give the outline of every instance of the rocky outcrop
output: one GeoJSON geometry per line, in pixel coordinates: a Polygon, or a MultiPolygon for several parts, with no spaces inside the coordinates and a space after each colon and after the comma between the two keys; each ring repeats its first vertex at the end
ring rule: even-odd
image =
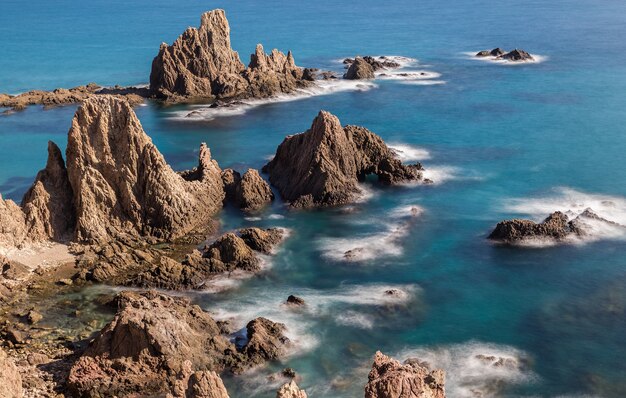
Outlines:
{"type": "Polygon", "coordinates": [[[297,306],[301,306],[305,305],[305,301],[303,298],[293,295],[289,295],[286,301],[286,302],[288,305],[297,306]]]}
{"type": "Polygon", "coordinates": [[[481,51],[476,54],[477,57],[488,57],[486,56],[498,57],[504,55],[506,52],[500,48],[495,48],[491,50],[485,50],[481,51]]]}
{"type": "Polygon", "coordinates": [[[189,361],[183,362],[183,368],[174,384],[171,394],[167,394],[167,398],[229,398],[228,393],[221,379],[217,373],[212,371],[193,371],[193,364],[189,361]]]}
{"type": "Polygon", "coordinates": [[[284,334],[286,328],[284,324],[272,322],[268,319],[260,317],[249,322],[246,327],[247,333],[247,342],[240,351],[247,357],[247,363],[253,366],[262,364],[268,361],[277,359],[285,355],[290,344],[289,340],[284,334]]]}
{"type": "Polygon", "coordinates": [[[374,68],[366,61],[360,57],[356,57],[354,61],[350,65],[347,71],[344,76],[345,79],[353,80],[362,79],[375,79],[374,68]]]}
{"type": "Polygon", "coordinates": [[[217,375],[213,373],[228,370],[238,373],[249,367],[263,363],[266,359],[275,359],[285,351],[280,347],[282,335],[273,335],[274,331],[281,330],[278,325],[259,317],[258,323],[263,328],[248,329],[248,342],[238,348],[222,334],[219,324],[199,307],[190,304],[188,299],[173,297],[154,292],[139,293],[133,292],[123,292],[116,297],[120,309],[113,320],[105,327],[71,368],[67,383],[70,392],[76,396],[87,397],[103,397],[124,396],[132,394],[157,395],[179,390],[204,391],[207,397],[223,397],[227,395],[217,375]]]}
{"type": "Polygon", "coordinates": [[[158,55],[153,60],[150,78],[150,89],[156,97],[172,102],[184,102],[202,100],[267,97],[280,93],[287,93],[309,84],[310,79],[303,74],[303,70],[295,65],[294,58],[290,52],[286,55],[274,49],[269,55],[265,53],[262,46],[258,44],[247,69],[240,60],[237,52],[232,50],[230,40],[230,28],[223,10],[218,9],[202,14],[200,28],[189,28],[170,46],[165,43],[161,45],[158,55]]]}
{"type": "Polygon", "coordinates": [[[129,103],[110,96],[98,96],[85,101],[76,113],[69,133],[67,151],[67,171],[73,192],[76,211],[76,226],[74,236],[78,242],[95,243],[107,241],[122,233],[131,233],[163,239],[174,239],[189,233],[206,228],[208,218],[220,209],[224,196],[219,166],[212,158],[206,145],[201,145],[198,168],[187,172],[175,173],[144,131],[129,103]]]}
{"type": "Polygon", "coordinates": [[[343,60],[343,63],[347,69],[354,64],[355,60],[360,58],[371,66],[374,72],[381,70],[388,69],[393,69],[398,68],[402,65],[387,56],[380,56],[376,57],[370,56],[365,56],[363,57],[347,58],[343,60]]]}
{"type": "Polygon", "coordinates": [[[0,194],[0,245],[7,246],[21,246],[28,240],[26,224],[24,212],[22,210],[14,201],[8,199],[4,200],[0,194]]]}
{"type": "Polygon", "coordinates": [[[237,172],[231,169],[225,169],[222,174],[222,179],[224,184],[226,195],[226,202],[230,203],[246,212],[252,212],[261,209],[273,201],[274,196],[269,185],[259,174],[257,170],[253,169],[249,169],[244,173],[243,177],[237,172]]]}
{"type": "Polygon", "coordinates": [[[306,394],[305,390],[299,388],[294,380],[289,381],[291,382],[285,384],[280,387],[276,394],[276,398],[307,398],[307,394],[306,394]]]}
{"type": "Polygon", "coordinates": [[[377,352],[375,356],[373,365],[368,377],[368,382],[365,389],[365,398],[445,398],[445,393],[444,384],[445,374],[443,370],[430,370],[425,364],[421,364],[416,361],[410,361],[404,364],[381,353],[377,352]]]}
{"type": "Polygon", "coordinates": [[[515,49],[511,51],[507,52],[499,48],[495,48],[491,50],[484,50],[477,53],[475,57],[493,57],[499,59],[515,62],[526,61],[533,61],[534,57],[526,51],[519,49],[515,49]]]}
{"type": "Polygon", "coordinates": [[[143,287],[171,289],[201,289],[211,277],[224,272],[231,272],[237,270],[251,272],[258,272],[261,268],[261,261],[258,256],[258,252],[270,254],[274,247],[283,239],[283,230],[273,228],[264,230],[257,228],[246,228],[233,233],[227,233],[223,235],[210,245],[201,250],[196,250],[181,263],[163,255],[145,271],[138,274],[134,277],[126,276],[127,285],[143,287]]]}
{"type": "Polygon", "coordinates": [[[133,106],[144,102],[144,98],[147,94],[147,90],[133,87],[115,88],[111,89],[101,87],[94,83],[83,86],[80,86],[68,89],[60,88],[50,91],[35,90],[17,95],[0,94],[0,108],[10,108],[14,110],[21,110],[30,105],[41,105],[48,107],[80,103],[94,95],[103,94],[112,94],[116,95],[121,99],[125,99],[133,106]]]}
{"type": "Polygon", "coordinates": [[[527,52],[523,50],[519,49],[515,49],[505,54],[501,55],[501,58],[509,61],[513,61],[517,62],[522,61],[530,61],[534,60],[533,56],[527,52]]]}
{"type": "Polygon", "coordinates": [[[34,183],[26,193],[22,201],[22,208],[24,212],[28,238],[36,241],[45,240],[66,241],[71,237],[75,224],[75,210],[73,204],[73,194],[65,164],[60,150],[56,144],[50,141],[48,145],[48,160],[45,168],[38,173],[34,183]]]}
{"type": "Polygon", "coordinates": [[[15,364],[7,355],[1,347],[0,350],[0,397],[5,398],[22,398],[22,378],[15,364]]]}
{"type": "Polygon", "coordinates": [[[561,242],[571,238],[584,238],[593,234],[593,228],[589,223],[599,223],[605,226],[620,229],[625,228],[621,225],[601,217],[588,208],[580,214],[570,220],[569,216],[559,211],[553,213],[540,223],[529,220],[520,219],[506,220],[498,223],[494,229],[488,237],[488,239],[510,244],[521,243],[528,241],[547,240],[557,242],[561,242]]]}
{"type": "Polygon", "coordinates": [[[353,202],[360,193],[358,182],[364,180],[367,174],[376,174],[380,182],[386,184],[393,184],[406,181],[422,180],[422,167],[419,163],[412,165],[403,165],[394,152],[389,149],[381,138],[363,127],[351,126],[342,127],[337,117],[325,111],[320,111],[309,130],[303,133],[289,136],[279,145],[275,157],[262,169],[269,174],[269,180],[279,191],[282,197],[295,207],[327,206],[353,202]]]}

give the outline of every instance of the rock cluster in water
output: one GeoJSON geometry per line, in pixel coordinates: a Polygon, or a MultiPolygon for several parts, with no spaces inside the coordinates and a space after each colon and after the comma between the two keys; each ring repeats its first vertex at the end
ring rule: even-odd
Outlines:
{"type": "Polygon", "coordinates": [[[491,50],[484,50],[477,53],[475,57],[494,57],[498,59],[506,60],[515,62],[526,61],[533,61],[534,57],[526,51],[519,49],[515,49],[508,52],[499,48],[495,48],[491,50]]]}
{"type": "Polygon", "coordinates": [[[269,55],[265,53],[262,45],[258,44],[247,68],[240,60],[238,53],[232,50],[230,42],[230,28],[223,10],[218,9],[202,14],[200,28],[188,28],[172,45],[162,44],[158,54],[153,60],[150,78],[150,88],[153,95],[169,102],[185,102],[197,100],[205,100],[266,97],[281,93],[288,93],[310,84],[310,74],[305,75],[302,68],[297,67],[290,51],[287,55],[274,49],[269,55]]]}
{"type": "Polygon", "coordinates": [[[622,226],[614,222],[604,219],[588,208],[575,218],[571,219],[565,213],[558,211],[551,214],[545,219],[540,224],[530,220],[518,219],[506,220],[498,223],[488,237],[489,239],[509,244],[522,243],[528,241],[539,241],[546,240],[560,242],[574,238],[583,238],[587,236],[591,233],[591,228],[589,223],[601,223],[607,226],[619,228],[623,228],[622,226]]]}
{"type": "Polygon", "coordinates": [[[104,397],[123,396],[136,393],[157,395],[168,392],[175,386],[181,387],[181,379],[191,380],[195,383],[210,389],[215,389],[217,396],[227,396],[223,385],[215,373],[206,371],[220,372],[226,370],[239,374],[247,368],[283,356],[290,342],[283,334],[285,329],[283,325],[272,322],[264,318],[258,318],[247,324],[246,341],[240,346],[233,344],[224,334],[220,324],[198,306],[191,305],[187,299],[177,298],[154,292],[139,293],[123,291],[117,298],[119,309],[115,317],[99,334],[73,366],[68,377],[68,389],[77,396],[104,397]]]}
{"type": "Polygon", "coordinates": [[[310,129],[303,133],[289,136],[279,145],[275,157],[262,169],[269,174],[270,182],[277,188],[283,198],[290,203],[292,207],[330,206],[354,201],[361,192],[358,186],[358,181],[363,181],[368,174],[374,174],[378,176],[379,181],[385,184],[394,184],[407,181],[417,181],[422,179],[422,167],[419,163],[412,165],[404,165],[386,145],[380,137],[363,127],[349,126],[342,127],[337,117],[322,110],[314,120],[310,129]]]}
{"type": "Polygon", "coordinates": [[[374,362],[368,377],[368,382],[365,388],[365,398],[445,398],[445,390],[444,386],[445,374],[443,370],[430,370],[426,364],[420,363],[416,360],[410,360],[402,364],[398,361],[385,355],[378,351],[375,355],[374,362]]]}
{"type": "Polygon", "coordinates": [[[398,68],[402,65],[384,56],[375,57],[371,56],[357,57],[353,58],[347,58],[343,60],[343,64],[346,65],[347,71],[344,75],[345,79],[353,80],[364,79],[371,79],[375,78],[375,72],[381,70],[398,68]]]}
{"type": "Polygon", "coordinates": [[[254,169],[248,169],[243,176],[235,170],[229,169],[225,169],[222,174],[222,179],[224,184],[226,195],[226,201],[247,212],[253,212],[261,209],[273,201],[274,197],[273,193],[268,183],[260,176],[258,171],[254,169]]]}
{"type": "Polygon", "coordinates": [[[16,95],[0,94],[0,108],[10,108],[15,111],[22,110],[30,105],[41,105],[48,107],[80,103],[95,95],[106,94],[115,95],[126,100],[133,106],[143,103],[145,98],[148,94],[147,89],[143,89],[134,87],[124,87],[104,88],[94,83],[69,89],[59,88],[51,91],[35,90],[16,95]]]}

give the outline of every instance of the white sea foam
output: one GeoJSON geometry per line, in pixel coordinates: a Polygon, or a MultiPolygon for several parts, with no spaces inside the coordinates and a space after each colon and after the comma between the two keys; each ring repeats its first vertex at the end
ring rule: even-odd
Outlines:
{"type": "Polygon", "coordinates": [[[431,158],[430,153],[426,149],[405,144],[401,143],[388,143],[387,145],[403,162],[418,161],[426,160],[431,158]]]}
{"type": "Polygon", "coordinates": [[[394,70],[385,70],[376,73],[376,78],[384,80],[406,80],[410,81],[417,80],[421,81],[425,80],[434,79],[441,77],[441,74],[436,72],[420,70],[409,70],[398,69],[394,70]]]}
{"type": "MultiPolygon", "coordinates": [[[[394,55],[375,55],[377,56],[372,56],[373,58],[382,60],[390,61],[394,62],[400,65],[399,68],[403,68],[417,64],[418,60],[414,58],[402,56],[394,55]],[[386,59],[379,59],[383,57],[386,59]]],[[[346,58],[335,59],[334,62],[339,64],[343,64],[343,61],[347,58],[354,58],[352,57],[344,57],[346,58]]]]}
{"type": "Polygon", "coordinates": [[[315,81],[311,86],[299,89],[292,93],[277,95],[269,98],[261,99],[242,100],[228,105],[213,108],[201,105],[193,106],[191,111],[188,110],[173,112],[171,118],[179,120],[193,121],[204,120],[212,120],[219,117],[242,115],[251,109],[265,104],[294,101],[311,97],[331,94],[339,92],[352,91],[366,91],[378,86],[374,83],[369,81],[334,79],[315,81]]]}
{"type": "MultiPolygon", "coordinates": [[[[577,224],[585,231],[585,235],[573,237],[565,242],[570,243],[582,243],[604,239],[626,239],[626,198],[607,195],[586,193],[565,187],[560,187],[553,190],[551,194],[546,196],[533,198],[515,198],[507,200],[502,207],[503,212],[519,214],[529,217],[535,221],[540,222],[551,213],[558,211],[565,213],[570,220],[578,219],[577,224]],[[605,220],[588,217],[583,214],[587,208],[605,220]]],[[[524,240],[521,245],[534,246],[548,246],[558,243],[547,239],[524,240]]]]}
{"type": "Polygon", "coordinates": [[[447,83],[446,81],[442,80],[415,80],[413,81],[403,81],[402,84],[409,85],[418,85],[422,86],[437,85],[442,85],[447,83]]]}
{"type": "Polygon", "coordinates": [[[510,346],[500,345],[478,342],[468,342],[468,343],[432,348],[422,348],[405,350],[394,356],[402,361],[412,357],[428,363],[431,369],[444,369],[446,373],[446,389],[447,395],[458,398],[493,397],[499,396],[502,389],[508,386],[531,383],[537,380],[537,376],[528,368],[528,356],[522,351],[510,346]]]}
{"type": "Polygon", "coordinates": [[[517,61],[512,61],[492,56],[481,57],[477,57],[476,54],[478,51],[474,52],[467,52],[461,53],[465,56],[473,60],[487,62],[502,65],[511,66],[515,66],[533,64],[538,64],[546,61],[548,58],[547,56],[536,54],[529,54],[535,59],[531,60],[517,61]]]}
{"type": "MultiPolygon", "coordinates": [[[[426,166],[423,172],[424,179],[429,179],[435,185],[441,184],[449,181],[456,180],[483,181],[486,177],[486,176],[478,174],[471,170],[461,168],[452,166],[426,166]]],[[[410,182],[404,185],[416,185],[410,182]]]]}
{"type": "Polygon", "coordinates": [[[418,206],[413,205],[409,206],[405,206],[395,209],[388,213],[386,219],[391,219],[392,222],[380,222],[380,220],[375,220],[377,226],[382,226],[384,229],[380,232],[356,236],[348,238],[321,238],[318,243],[323,252],[323,256],[335,261],[356,262],[363,262],[385,257],[396,257],[401,256],[403,252],[402,241],[408,234],[414,218],[422,214],[423,210],[418,206]]]}
{"type": "Polygon", "coordinates": [[[364,329],[371,329],[374,325],[374,321],[371,316],[357,311],[346,311],[337,315],[336,318],[337,323],[343,325],[348,326],[352,326],[364,329]]]}

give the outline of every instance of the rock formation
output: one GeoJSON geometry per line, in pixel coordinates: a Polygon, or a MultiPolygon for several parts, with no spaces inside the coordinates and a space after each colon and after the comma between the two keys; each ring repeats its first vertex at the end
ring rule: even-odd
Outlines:
{"type": "Polygon", "coordinates": [[[212,371],[193,371],[193,365],[190,360],[183,363],[183,368],[174,384],[171,394],[167,394],[166,398],[229,398],[227,391],[221,379],[218,374],[212,371]]]}
{"type": "Polygon", "coordinates": [[[373,365],[368,377],[368,382],[365,389],[365,398],[445,398],[444,382],[445,374],[443,370],[431,370],[426,366],[415,361],[408,361],[408,363],[402,364],[398,361],[387,356],[378,351],[375,356],[373,365]]]}
{"type": "Polygon", "coordinates": [[[362,57],[355,57],[355,59],[347,58],[342,61],[345,67],[349,69],[351,65],[353,65],[356,59],[360,58],[364,61],[371,66],[374,72],[381,70],[387,69],[391,69],[400,68],[401,64],[385,56],[374,57],[372,56],[366,56],[362,57]]]}
{"type": "Polygon", "coordinates": [[[5,398],[22,398],[22,378],[16,366],[11,359],[7,355],[0,347],[0,397],[5,398]]]}
{"type": "Polygon", "coordinates": [[[305,300],[303,298],[293,295],[289,295],[286,301],[287,304],[295,306],[301,306],[305,304],[305,300]]]}
{"type": "Polygon", "coordinates": [[[154,292],[139,293],[131,292],[121,292],[116,299],[120,309],[113,320],[106,326],[72,367],[67,382],[70,392],[76,396],[103,397],[124,396],[129,394],[156,395],[172,391],[172,386],[184,388],[180,381],[188,380],[187,387],[195,391],[205,391],[207,397],[222,397],[227,396],[219,377],[210,371],[219,372],[227,369],[237,373],[283,354],[286,338],[281,334],[284,327],[262,318],[251,322],[255,327],[248,327],[248,340],[243,346],[237,347],[222,334],[219,325],[197,305],[190,305],[188,299],[173,297],[154,292]]]}
{"type": "Polygon", "coordinates": [[[231,204],[247,212],[253,212],[262,208],[273,201],[274,196],[268,183],[262,179],[257,170],[253,169],[249,169],[244,173],[243,177],[237,172],[231,169],[225,169],[222,174],[222,178],[226,194],[226,202],[231,204]]]}
{"type": "Polygon", "coordinates": [[[142,103],[148,92],[144,89],[129,87],[104,88],[93,83],[84,86],[80,86],[68,89],[60,88],[50,91],[35,90],[17,95],[0,94],[0,108],[11,108],[14,110],[21,110],[30,105],[41,105],[48,107],[80,103],[94,95],[103,94],[113,94],[128,101],[133,106],[142,103]]]}
{"type": "MultiPolygon", "coordinates": [[[[260,270],[261,261],[256,252],[270,254],[275,245],[281,241],[283,236],[283,230],[272,228],[264,230],[256,228],[248,228],[237,231],[239,233],[226,233],[201,251],[196,250],[181,263],[163,255],[153,261],[151,266],[134,276],[130,275],[128,271],[123,275],[126,285],[143,287],[173,289],[201,289],[209,279],[216,274],[238,270],[252,272],[256,272],[260,270]]],[[[132,269],[132,263],[128,267],[132,269]]]]}
{"type": "Polygon", "coordinates": [[[403,165],[391,149],[387,147],[381,138],[363,127],[351,126],[342,127],[337,117],[325,111],[320,111],[309,130],[303,133],[289,136],[279,145],[275,157],[264,167],[264,171],[269,173],[269,180],[277,188],[284,199],[290,202],[293,207],[327,206],[353,202],[360,193],[358,185],[368,174],[376,174],[380,182],[389,184],[422,179],[422,167],[419,163],[412,165],[403,165]]]}
{"type": "Polygon", "coordinates": [[[360,57],[356,57],[354,61],[350,65],[344,77],[346,79],[352,80],[363,79],[375,79],[374,68],[370,64],[360,57]]]}
{"type": "Polygon", "coordinates": [[[515,62],[526,61],[533,61],[534,57],[526,51],[519,49],[515,49],[511,51],[507,52],[499,48],[495,48],[491,50],[484,50],[477,53],[475,57],[494,57],[498,59],[506,60],[515,62]]]}
{"type": "Polygon", "coordinates": [[[20,207],[13,200],[4,200],[0,194],[0,245],[9,246],[22,246],[27,240],[27,231],[25,217],[24,213],[20,207]]]}
{"type": "Polygon", "coordinates": [[[280,387],[276,394],[276,398],[307,398],[306,391],[299,388],[294,380],[289,381],[291,382],[285,384],[280,387]]]}
{"type": "Polygon", "coordinates": [[[506,60],[518,62],[521,61],[531,61],[535,59],[527,52],[523,50],[519,49],[515,49],[505,54],[501,55],[501,58],[506,60]]]}
{"type": "Polygon", "coordinates": [[[60,150],[56,144],[50,141],[48,145],[48,160],[45,168],[38,173],[34,183],[26,193],[22,201],[22,208],[24,212],[28,237],[34,241],[47,240],[64,241],[69,239],[75,225],[75,210],[73,204],[73,195],[64,161],[60,150]]]}
{"type": "Polygon", "coordinates": [[[599,216],[588,208],[576,217],[570,220],[567,215],[559,211],[553,213],[540,223],[529,220],[520,219],[506,220],[498,223],[495,228],[488,237],[488,239],[510,244],[521,243],[525,241],[542,240],[548,239],[549,240],[559,242],[572,238],[583,238],[593,232],[590,223],[600,223],[606,226],[620,229],[624,227],[614,222],[605,219],[599,216]]]}
{"type": "Polygon", "coordinates": [[[203,144],[200,149],[199,164],[196,169],[181,173],[174,172],[146,134],[129,104],[111,96],[98,96],[85,101],[76,113],[69,133],[67,151],[67,169],[76,207],[76,219],[75,238],[78,242],[95,243],[109,240],[121,233],[132,233],[164,239],[174,239],[194,231],[206,229],[207,220],[220,209],[224,196],[219,166],[211,157],[209,149],[203,144]]]}
{"type": "Polygon", "coordinates": [[[267,55],[259,43],[247,69],[240,60],[237,52],[232,50],[230,42],[230,28],[223,10],[217,9],[202,14],[200,28],[189,28],[170,46],[165,43],[161,45],[158,55],[153,60],[150,78],[150,87],[153,95],[169,102],[185,102],[197,100],[203,100],[268,97],[279,93],[288,93],[300,87],[306,86],[311,82],[304,78],[303,70],[295,65],[294,58],[290,52],[286,55],[276,50],[267,55]]]}

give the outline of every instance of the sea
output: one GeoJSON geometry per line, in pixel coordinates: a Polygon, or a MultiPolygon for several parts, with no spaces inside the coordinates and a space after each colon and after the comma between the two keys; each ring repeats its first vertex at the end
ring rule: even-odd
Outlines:
{"type": "MultiPolygon", "coordinates": [[[[286,228],[288,237],[274,255],[264,257],[261,274],[218,278],[205,291],[186,294],[219,319],[231,319],[239,328],[259,315],[285,324],[293,346],[286,358],[240,376],[224,378],[231,397],[274,397],[282,368],[293,368],[309,397],[362,397],[374,353],[378,350],[401,360],[417,358],[445,371],[447,397],[625,397],[626,389],[626,231],[598,229],[586,237],[561,245],[548,241],[513,247],[494,244],[486,237],[502,219],[523,218],[540,221],[557,209],[573,216],[589,208],[608,220],[626,224],[626,4],[623,0],[405,0],[348,2],[321,0],[311,2],[241,1],[1,0],[0,5],[0,92],[15,94],[29,90],[68,87],[94,82],[103,85],[147,85],[152,61],[162,41],[170,43],[189,26],[199,26],[201,12],[223,7],[230,23],[232,44],[246,64],[256,44],[293,52],[297,65],[344,72],[342,59],[357,55],[394,56],[403,66],[367,82],[329,81],[314,89],[218,111],[197,105],[164,106],[150,101],[135,109],[142,125],[173,168],[180,170],[195,166],[200,144],[205,141],[222,168],[260,168],[270,159],[285,136],[307,130],[320,109],[332,112],[345,124],[364,126],[382,137],[407,162],[421,162],[433,184],[409,184],[385,188],[370,178],[362,184],[363,197],[352,205],[320,210],[290,211],[280,199],[259,214],[247,215],[228,207],[219,215],[222,232],[248,226],[286,228]],[[473,53],[494,47],[526,49],[536,61],[516,64],[474,58],[473,53]],[[298,311],[283,304],[290,293],[301,297],[308,303],[298,311]]],[[[35,105],[23,111],[0,116],[0,194],[18,202],[45,163],[48,139],[65,148],[75,105],[46,109],[35,105]]]]}

